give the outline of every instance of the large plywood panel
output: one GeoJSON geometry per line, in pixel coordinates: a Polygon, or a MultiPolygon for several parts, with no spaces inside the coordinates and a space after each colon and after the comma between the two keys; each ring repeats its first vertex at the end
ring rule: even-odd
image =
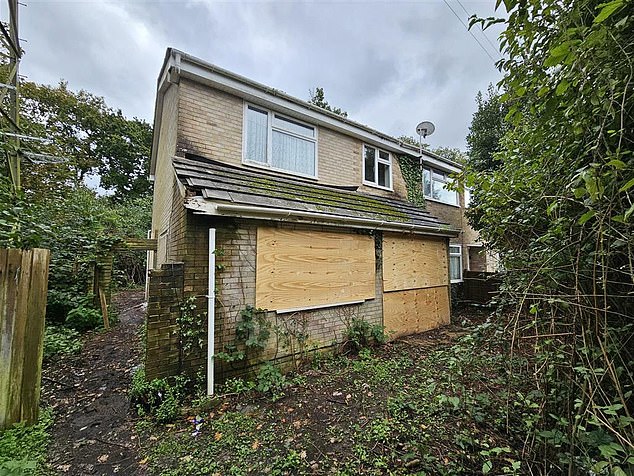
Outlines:
{"type": "Polygon", "coordinates": [[[384,325],[388,334],[393,338],[405,335],[421,332],[450,323],[449,286],[441,286],[430,288],[384,293],[383,298],[384,325]]]}
{"type": "Polygon", "coordinates": [[[383,241],[383,286],[385,291],[390,291],[414,289],[448,285],[448,268],[447,245],[445,240],[427,237],[407,236],[385,234],[383,241]]]}
{"type": "Polygon", "coordinates": [[[256,307],[271,310],[282,310],[331,305],[370,299],[375,297],[375,255],[374,238],[364,235],[279,229],[266,227],[259,227],[257,235],[256,297],[256,307]]]}

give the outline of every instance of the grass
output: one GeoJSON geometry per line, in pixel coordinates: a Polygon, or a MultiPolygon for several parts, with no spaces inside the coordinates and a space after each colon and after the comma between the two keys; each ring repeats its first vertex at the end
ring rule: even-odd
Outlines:
{"type": "Polygon", "coordinates": [[[530,419],[530,405],[526,405],[526,419],[507,420],[507,402],[519,400],[507,393],[509,388],[523,388],[522,382],[514,381],[513,366],[524,364],[520,358],[510,361],[494,348],[486,347],[485,328],[452,343],[429,347],[414,339],[399,341],[374,351],[365,349],[355,358],[338,357],[329,360],[316,370],[307,371],[297,384],[284,390],[285,395],[274,402],[246,386],[239,396],[216,397],[212,411],[192,410],[189,416],[168,427],[146,420],[140,424],[145,462],[151,474],[175,475],[324,474],[346,475],[359,474],[520,474],[522,439],[530,419]]]}
{"type": "Polygon", "coordinates": [[[35,425],[28,427],[21,423],[14,426],[0,433],[0,476],[37,474],[41,472],[46,458],[46,453],[50,438],[48,431],[53,422],[51,410],[43,409],[40,413],[39,421],[35,425]]]}

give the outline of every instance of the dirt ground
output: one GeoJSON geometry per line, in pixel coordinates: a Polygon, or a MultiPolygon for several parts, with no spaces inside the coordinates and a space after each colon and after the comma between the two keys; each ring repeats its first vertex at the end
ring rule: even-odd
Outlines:
{"type": "Polygon", "coordinates": [[[134,431],[134,418],[130,411],[128,394],[134,369],[140,364],[141,352],[139,335],[145,312],[142,291],[125,291],[113,297],[113,305],[118,310],[119,322],[108,332],[96,332],[89,335],[85,341],[80,354],[61,358],[44,364],[42,387],[42,404],[53,408],[55,418],[48,460],[51,468],[56,474],[75,475],[144,475],[143,469],[138,464],[139,447],[134,431]]]}
{"type": "MultiPolygon", "coordinates": [[[[95,332],[86,336],[82,350],[78,355],[65,356],[44,364],[42,388],[42,404],[53,408],[55,422],[51,430],[52,438],[48,456],[48,465],[52,473],[60,475],[129,475],[142,476],[176,466],[180,474],[193,474],[185,463],[191,459],[190,453],[197,451],[191,441],[184,441],[185,457],[172,444],[172,434],[188,435],[190,423],[185,419],[167,427],[156,427],[153,435],[137,434],[136,425],[138,419],[131,409],[128,395],[134,370],[139,366],[141,357],[140,333],[145,315],[143,292],[125,291],[113,297],[113,305],[118,310],[119,322],[108,332],[95,332]],[[148,458],[153,448],[164,440],[169,449],[166,455],[148,458]],[[170,454],[177,459],[168,461],[170,454]]],[[[332,375],[325,380],[321,372],[307,371],[304,376],[306,383],[290,388],[286,398],[274,403],[261,396],[226,397],[212,425],[223,425],[222,413],[236,411],[238,416],[261,405],[269,416],[248,432],[254,436],[262,424],[271,429],[271,445],[276,445],[280,437],[274,429],[279,422],[293,421],[297,426],[294,430],[309,432],[316,459],[331,457],[338,450],[347,454],[352,450],[343,443],[333,443],[333,438],[321,433],[323,429],[344,421],[355,422],[360,418],[367,423],[365,413],[374,411],[369,403],[357,408],[345,399],[347,395],[348,377],[332,375]],[[289,419],[289,412],[294,412],[294,417],[289,419]]],[[[461,327],[449,327],[409,337],[388,345],[381,351],[390,366],[391,357],[411,354],[419,357],[447,344],[463,333],[461,327]]],[[[243,430],[237,423],[226,421],[229,426],[211,435],[243,430]]],[[[234,441],[225,449],[231,454],[237,449],[234,441]]],[[[381,384],[375,391],[372,401],[383,391],[381,384]]],[[[249,445],[256,449],[260,443],[256,440],[249,445]]],[[[293,440],[299,435],[286,435],[293,440]]],[[[405,369],[393,369],[397,374],[405,369]]],[[[203,451],[210,447],[203,443],[203,451]]],[[[207,432],[211,430],[206,423],[207,432]]]]}

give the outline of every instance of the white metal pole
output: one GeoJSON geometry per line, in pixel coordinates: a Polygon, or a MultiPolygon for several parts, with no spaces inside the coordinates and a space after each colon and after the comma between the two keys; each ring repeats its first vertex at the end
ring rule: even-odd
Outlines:
{"type": "Polygon", "coordinates": [[[214,395],[214,360],[215,348],[214,344],[215,340],[215,260],[216,238],[216,230],[213,228],[209,228],[209,246],[208,269],[208,354],[207,358],[208,362],[207,369],[207,395],[214,395]]]}

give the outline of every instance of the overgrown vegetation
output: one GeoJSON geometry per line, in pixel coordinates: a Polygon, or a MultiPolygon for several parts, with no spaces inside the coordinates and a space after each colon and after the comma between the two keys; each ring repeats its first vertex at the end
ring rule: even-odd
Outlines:
{"type": "MultiPolygon", "coordinates": [[[[93,295],[92,283],[97,263],[102,262],[112,247],[121,242],[124,237],[145,237],[149,227],[151,202],[146,168],[148,163],[152,128],[142,120],[126,119],[121,112],[109,108],[102,99],[85,91],[73,92],[62,82],[56,86],[46,86],[24,81],[20,87],[20,133],[41,138],[45,141],[25,141],[21,143],[22,173],[20,190],[9,178],[7,163],[1,162],[0,171],[0,247],[28,248],[41,247],[51,249],[46,326],[57,326],[46,334],[49,353],[74,347],[68,333],[58,332],[60,325],[83,332],[98,327],[102,321],[101,312],[93,295]],[[106,195],[98,195],[87,183],[104,187],[106,195]],[[61,338],[59,345],[52,342],[57,336],[61,338]]],[[[113,274],[115,286],[141,285],[145,278],[145,252],[125,252],[117,253],[113,274]]],[[[13,142],[3,139],[0,144],[3,153],[12,152],[13,142]]],[[[5,60],[0,60],[0,80],[7,75],[5,60]]],[[[6,118],[0,118],[0,128],[7,129],[6,118]]]]}
{"type": "Polygon", "coordinates": [[[80,338],[80,334],[75,330],[70,328],[59,326],[51,326],[47,325],[45,328],[43,347],[43,358],[46,360],[53,358],[54,356],[66,354],[76,354],[81,350],[82,344],[80,338]]]}
{"type": "Polygon", "coordinates": [[[51,411],[45,409],[40,412],[39,421],[35,425],[28,427],[21,423],[15,424],[10,428],[0,433],[0,476],[21,476],[33,474],[41,474],[46,457],[46,453],[50,438],[48,431],[53,421],[51,411]]]}
{"type": "MultiPolygon", "coordinates": [[[[503,107],[495,103],[492,110],[507,110],[507,129],[491,155],[476,156],[467,169],[466,184],[474,189],[469,217],[484,238],[500,255],[506,274],[502,299],[514,310],[506,324],[507,355],[528,354],[530,363],[520,373],[531,388],[531,401],[534,407],[522,449],[524,460],[533,474],[631,474],[634,470],[634,426],[632,396],[634,390],[633,339],[634,247],[634,161],[633,148],[634,104],[632,62],[634,58],[634,14],[632,1],[616,0],[604,3],[586,0],[563,3],[552,0],[537,2],[504,0],[507,20],[479,20],[485,23],[506,22],[501,44],[506,58],[498,63],[505,75],[501,83],[503,107]]],[[[508,420],[518,416],[517,408],[507,408],[508,420]]],[[[471,136],[480,132],[475,117],[471,136]]]]}
{"type": "Polygon", "coordinates": [[[523,440],[538,412],[535,397],[520,370],[528,365],[527,357],[516,355],[511,359],[498,347],[490,344],[502,329],[488,323],[453,345],[440,336],[430,350],[415,339],[396,342],[375,350],[365,348],[355,357],[333,356],[323,361],[318,369],[285,384],[285,399],[273,400],[253,394],[254,385],[236,378],[226,383],[226,389],[232,396],[219,398],[211,410],[192,408],[189,416],[170,428],[147,422],[140,428],[145,437],[145,452],[151,474],[337,474],[341,475],[420,474],[525,474],[527,467],[522,455],[523,440]],[[507,407],[514,406],[517,418],[508,419],[507,407]],[[150,437],[159,434],[160,441],[150,437]]]}

